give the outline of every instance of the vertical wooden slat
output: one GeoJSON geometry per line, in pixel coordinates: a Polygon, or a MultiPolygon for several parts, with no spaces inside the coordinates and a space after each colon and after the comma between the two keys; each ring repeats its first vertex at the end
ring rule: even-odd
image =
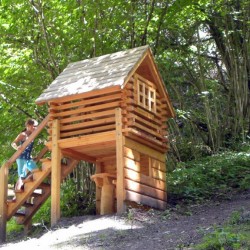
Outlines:
{"type": "Polygon", "coordinates": [[[0,181],[1,185],[0,192],[0,241],[1,243],[5,242],[6,238],[6,232],[7,214],[7,207],[6,202],[7,198],[8,186],[8,166],[9,165],[5,164],[1,167],[0,172],[0,181]]]}
{"type": "Polygon", "coordinates": [[[125,201],[125,197],[124,176],[124,151],[123,153],[124,145],[124,137],[122,133],[122,113],[120,108],[116,108],[115,114],[116,116],[116,154],[117,174],[116,197],[117,197],[117,213],[120,214],[126,211],[124,210],[126,209],[124,199],[125,201]]]}
{"type": "Polygon", "coordinates": [[[52,156],[51,177],[52,184],[51,187],[51,226],[53,226],[57,223],[60,218],[60,193],[61,173],[61,151],[58,145],[58,141],[60,138],[60,125],[59,120],[53,120],[52,127],[52,150],[51,154],[52,156]]]}

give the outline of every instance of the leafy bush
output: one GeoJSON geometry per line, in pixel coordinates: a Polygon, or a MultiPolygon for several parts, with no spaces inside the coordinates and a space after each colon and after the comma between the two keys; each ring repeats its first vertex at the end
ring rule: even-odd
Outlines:
{"type": "Polygon", "coordinates": [[[250,232],[250,214],[244,215],[244,211],[238,212],[240,211],[236,211],[232,213],[231,217],[227,223],[222,227],[218,227],[211,233],[205,236],[201,244],[198,244],[194,249],[201,250],[213,250],[222,249],[227,250],[250,249],[250,240],[249,236],[250,232]]]}
{"type": "Polygon", "coordinates": [[[94,214],[95,212],[95,205],[92,198],[86,192],[78,191],[77,189],[77,185],[74,179],[70,178],[62,184],[61,189],[61,208],[62,216],[67,217],[73,216],[77,216],[89,214],[94,214]]]}
{"type": "Polygon", "coordinates": [[[229,152],[202,158],[200,160],[192,161],[185,163],[178,163],[177,167],[167,175],[168,187],[168,193],[169,201],[185,200],[186,201],[196,201],[213,198],[223,197],[230,192],[237,190],[245,190],[250,188],[250,153],[238,153],[229,152]]]}

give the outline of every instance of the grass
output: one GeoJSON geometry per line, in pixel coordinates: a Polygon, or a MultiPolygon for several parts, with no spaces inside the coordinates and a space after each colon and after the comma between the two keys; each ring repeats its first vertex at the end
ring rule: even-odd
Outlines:
{"type": "Polygon", "coordinates": [[[238,211],[234,211],[229,220],[224,226],[220,227],[216,227],[213,232],[203,237],[203,242],[195,246],[195,250],[219,250],[217,249],[224,250],[245,250],[250,249],[250,212],[238,211]]]}

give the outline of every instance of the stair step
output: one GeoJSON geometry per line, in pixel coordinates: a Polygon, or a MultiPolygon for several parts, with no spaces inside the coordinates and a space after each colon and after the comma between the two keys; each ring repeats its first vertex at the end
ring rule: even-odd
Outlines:
{"type": "Polygon", "coordinates": [[[22,205],[25,207],[33,207],[33,204],[31,203],[26,202],[22,205]]]}
{"type": "Polygon", "coordinates": [[[39,197],[43,194],[41,193],[33,192],[31,195],[31,197],[39,197]]]}
{"type": "Polygon", "coordinates": [[[44,162],[51,161],[51,159],[49,158],[44,158],[39,160],[41,161],[39,162],[44,162]]]}
{"type": "Polygon", "coordinates": [[[51,188],[50,187],[52,186],[50,184],[46,183],[41,183],[37,189],[51,188]]]}
{"type": "Polygon", "coordinates": [[[25,183],[34,181],[33,180],[33,174],[29,174],[22,182],[25,183]]]}
{"type": "Polygon", "coordinates": [[[25,211],[17,211],[14,216],[17,217],[25,217],[25,211]]]}

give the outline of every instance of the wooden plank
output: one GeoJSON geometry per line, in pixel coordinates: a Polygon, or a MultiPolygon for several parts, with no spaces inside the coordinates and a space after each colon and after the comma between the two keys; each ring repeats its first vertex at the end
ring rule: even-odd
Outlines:
{"type": "MultiPolygon", "coordinates": [[[[58,98],[54,97],[53,98],[54,99],[56,99],[56,101],[58,104],[71,101],[73,100],[85,98],[92,97],[99,95],[102,95],[108,93],[117,91],[121,89],[121,86],[113,86],[102,89],[99,89],[83,93],[79,94],[70,95],[58,98]]],[[[40,102],[39,101],[35,103],[42,104],[46,102],[46,101],[47,100],[40,102]]],[[[51,99],[52,101],[52,97],[51,99]]]]}
{"type": "Polygon", "coordinates": [[[7,204],[6,204],[8,189],[8,166],[7,164],[3,164],[3,165],[0,169],[0,181],[1,185],[0,192],[0,243],[2,243],[6,241],[6,234],[7,216],[7,204]]]}
{"type": "Polygon", "coordinates": [[[162,210],[165,210],[166,208],[167,203],[164,201],[152,198],[151,197],[127,190],[126,189],[125,194],[126,200],[131,201],[133,201],[137,203],[147,205],[154,208],[162,210]]]}
{"type": "Polygon", "coordinates": [[[131,112],[143,117],[146,119],[151,120],[161,120],[161,114],[159,114],[153,113],[147,110],[143,109],[138,105],[132,105],[128,107],[129,112],[131,112]]]}
{"type": "Polygon", "coordinates": [[[158,128],[162,126],[162,124],[161,120],[157,119],[155,119],[155,116],[153,119],[149,119],[149,118],[144,116],[142,117],[139,116],[133,113],[129,113],[131,114],[128,114],[127,118],[131,119],[132,120],[138,121],[140,123],[144,124],[148,127],[150,127],[157,131],[158,130],[160,129],[158,128]]]}
{"type": "Polygon", "coordinates": [[[125,179],[125,189],[131,191],[144,195],[149,196],[149,197],[161,200],[166,201],[167,197],[167,195],[166,191],[164,191],[157,189],[154,188],[137,182],[127,179],[125,179]]]}
{"type": "Polygon", "coordinates": [[[117,108],[115,112],[116,112],[116,154],[117,174],[117,183],[116,187],[117,207],[117,213],[120,214],[126,211],[124,210],[126,209],[124,199],[125,201],[124,190],[125,192],[124,185],[124,156],[123,152],[124,142],[124,137],[122,133],[122,116],[121,109],[117,108]]]}
{"type": "Polygon", "coordinates": [[[62,124],[76,122],[78,121],[95,120],[101,117],[106,117],[115,116],[115,113],[113,109],[109,110],[107,110],[98,112],[94,112],[83,114],[81,113],[77,116],[63,117],[60,119],[60,123],[62,124]]]}
{"type": "Polygon", "coordinates": [[[92,157],[89,156],[75,151],[69,148],[70,149],[64,149],[62,150],[62,154],[67,157],[69,157],[73,159],[81,160],[89,162],[94,163],[96,162],[96,158],[92,157]]]}
{"type": "Polygon", "coordinates": [[[139,122],[132,121],[128,121],[128,127],[132,127],[137,129],[142,130],[142,131],[150,136],[155,137],[159,140],[161,140],[163,138],[161,134],[158,132],[153,131],[152,129],[148,128],[143,125],[138,123],[139,122]]]}
{"type": "MultiPolygon", "coordinates": [[[[63,139],[58,140],[58,144],[61,149],[68,148],[78,147],[83,146],[88,146],[94,144],[100,144],[106,142],[110,142],[115,141],[115,131],[107,131],[109,132],[104,132],[96,134],[76,137],[71,138],[63,139]]],[[[49,142],[48,145],[49,147],[49,142]]]]}
{"type": "Polygon", "coordinates": [[[142,145],[150,147],[152,149],[156,150],[157,152],[165,154],[166,153],[168,149],[168,145],[163,141],[156,140],[151,137],[149,137],[146,135],[142,133],[137,130],[131,128],[127,128],[123,130],[126,135],[126,138],[132,139],[138,143],[141,143],[142,145]]]}
{"type": "Polygon", "coordinates": [[[99,103],[101,103],[112,102],[112,101],[121,99],[121,92],[119,89],[118,91],[109,93],[104,96],[103,95],[95,97],[93,97],[88,99],[72,100],[72,102],[68,103],[64,103],[60,105],[54,106],[53,107],[48,110],[50,111],[60,111],[64,110],[78,107],[83,106],[89,106],[94,104],[95,105],[99,103]]]}
{"type": "Polygon", "coordinates": [[[108,131],[115,130],[115,124],[109,124],[111,125],[100,126],[102,127],[97,127],[82,129],[76,131],[64,132],[61,133],[61,138],[63,138],[81,135],[93,134],[95,133],[104,132],[108,131]]]}
{"type": "Polygon", "coordinates": [[[57,118],[61,117],[74,115],[78,115],[82,113],[95,112],[99,110],[105,110],[114,108],[119,107],[120,103],[120,101],[114,101],[109,103],[97,105],[86,107],[84,107],[76,109],[72,109],[67,111],[56,113],[50,113],[51,118],[57,117],[57,118]]]}
{"type": "Polygon", "coordinates": [[[133,181],[144,184],[148,186],[153,187],[160,190],[165,191],[166,191],[166,182],[165,182],[161,180],[157,180],[149,176],[143,175],[137,172],[130,169],[125,168],[124,171],[125,175],[125,179],[126,178],[133,181]]]}
{"type": "Polygon", "coordinates": [[[154,159],[157,159],[163,162],[165,161],[165,154],[164,154],[153,149],[148,146],[142,144],[130,139],[131,138],[125,138],[125,146],[143,154],[145,154],[149,156],[154,159]]]}
{"type": "Polygon", "coordinates": [[[105,124],[115,123],[115,117],[109,117],[107,118],[99,119],[92,121],[83,121],[76,124],[64,125],[61,126],[61,131],[63,132],[65,131],[76,130],[89,127],[98,126],[107,125],[105,124]]]}
{"type": "Polygon", "coordinates": [[[139,173],[140,173],[140,162],[130,159],[126,157],[124,157],[124,166],[129,169],[131,169],[139,173]]]}
{"type": "Polygon", "coordinates": [[[59,120],[55,120],[53,121],[52,132],[52,149],[51,156],[52,154],[51,182],[51,227],[55,226],[60,218],[60,194],[61,174],[61,151],[58,144],[58,140],[60,137],[60,125],[59,120]]]}
{"type": "Polygon", "coordinates": [[[124,147],[124,156],[125,156],[130,159],[132,159],[136,161],[139,161],[140,159],[140,153],[137,151],[133,149],[126,147],[124,147]]]}

